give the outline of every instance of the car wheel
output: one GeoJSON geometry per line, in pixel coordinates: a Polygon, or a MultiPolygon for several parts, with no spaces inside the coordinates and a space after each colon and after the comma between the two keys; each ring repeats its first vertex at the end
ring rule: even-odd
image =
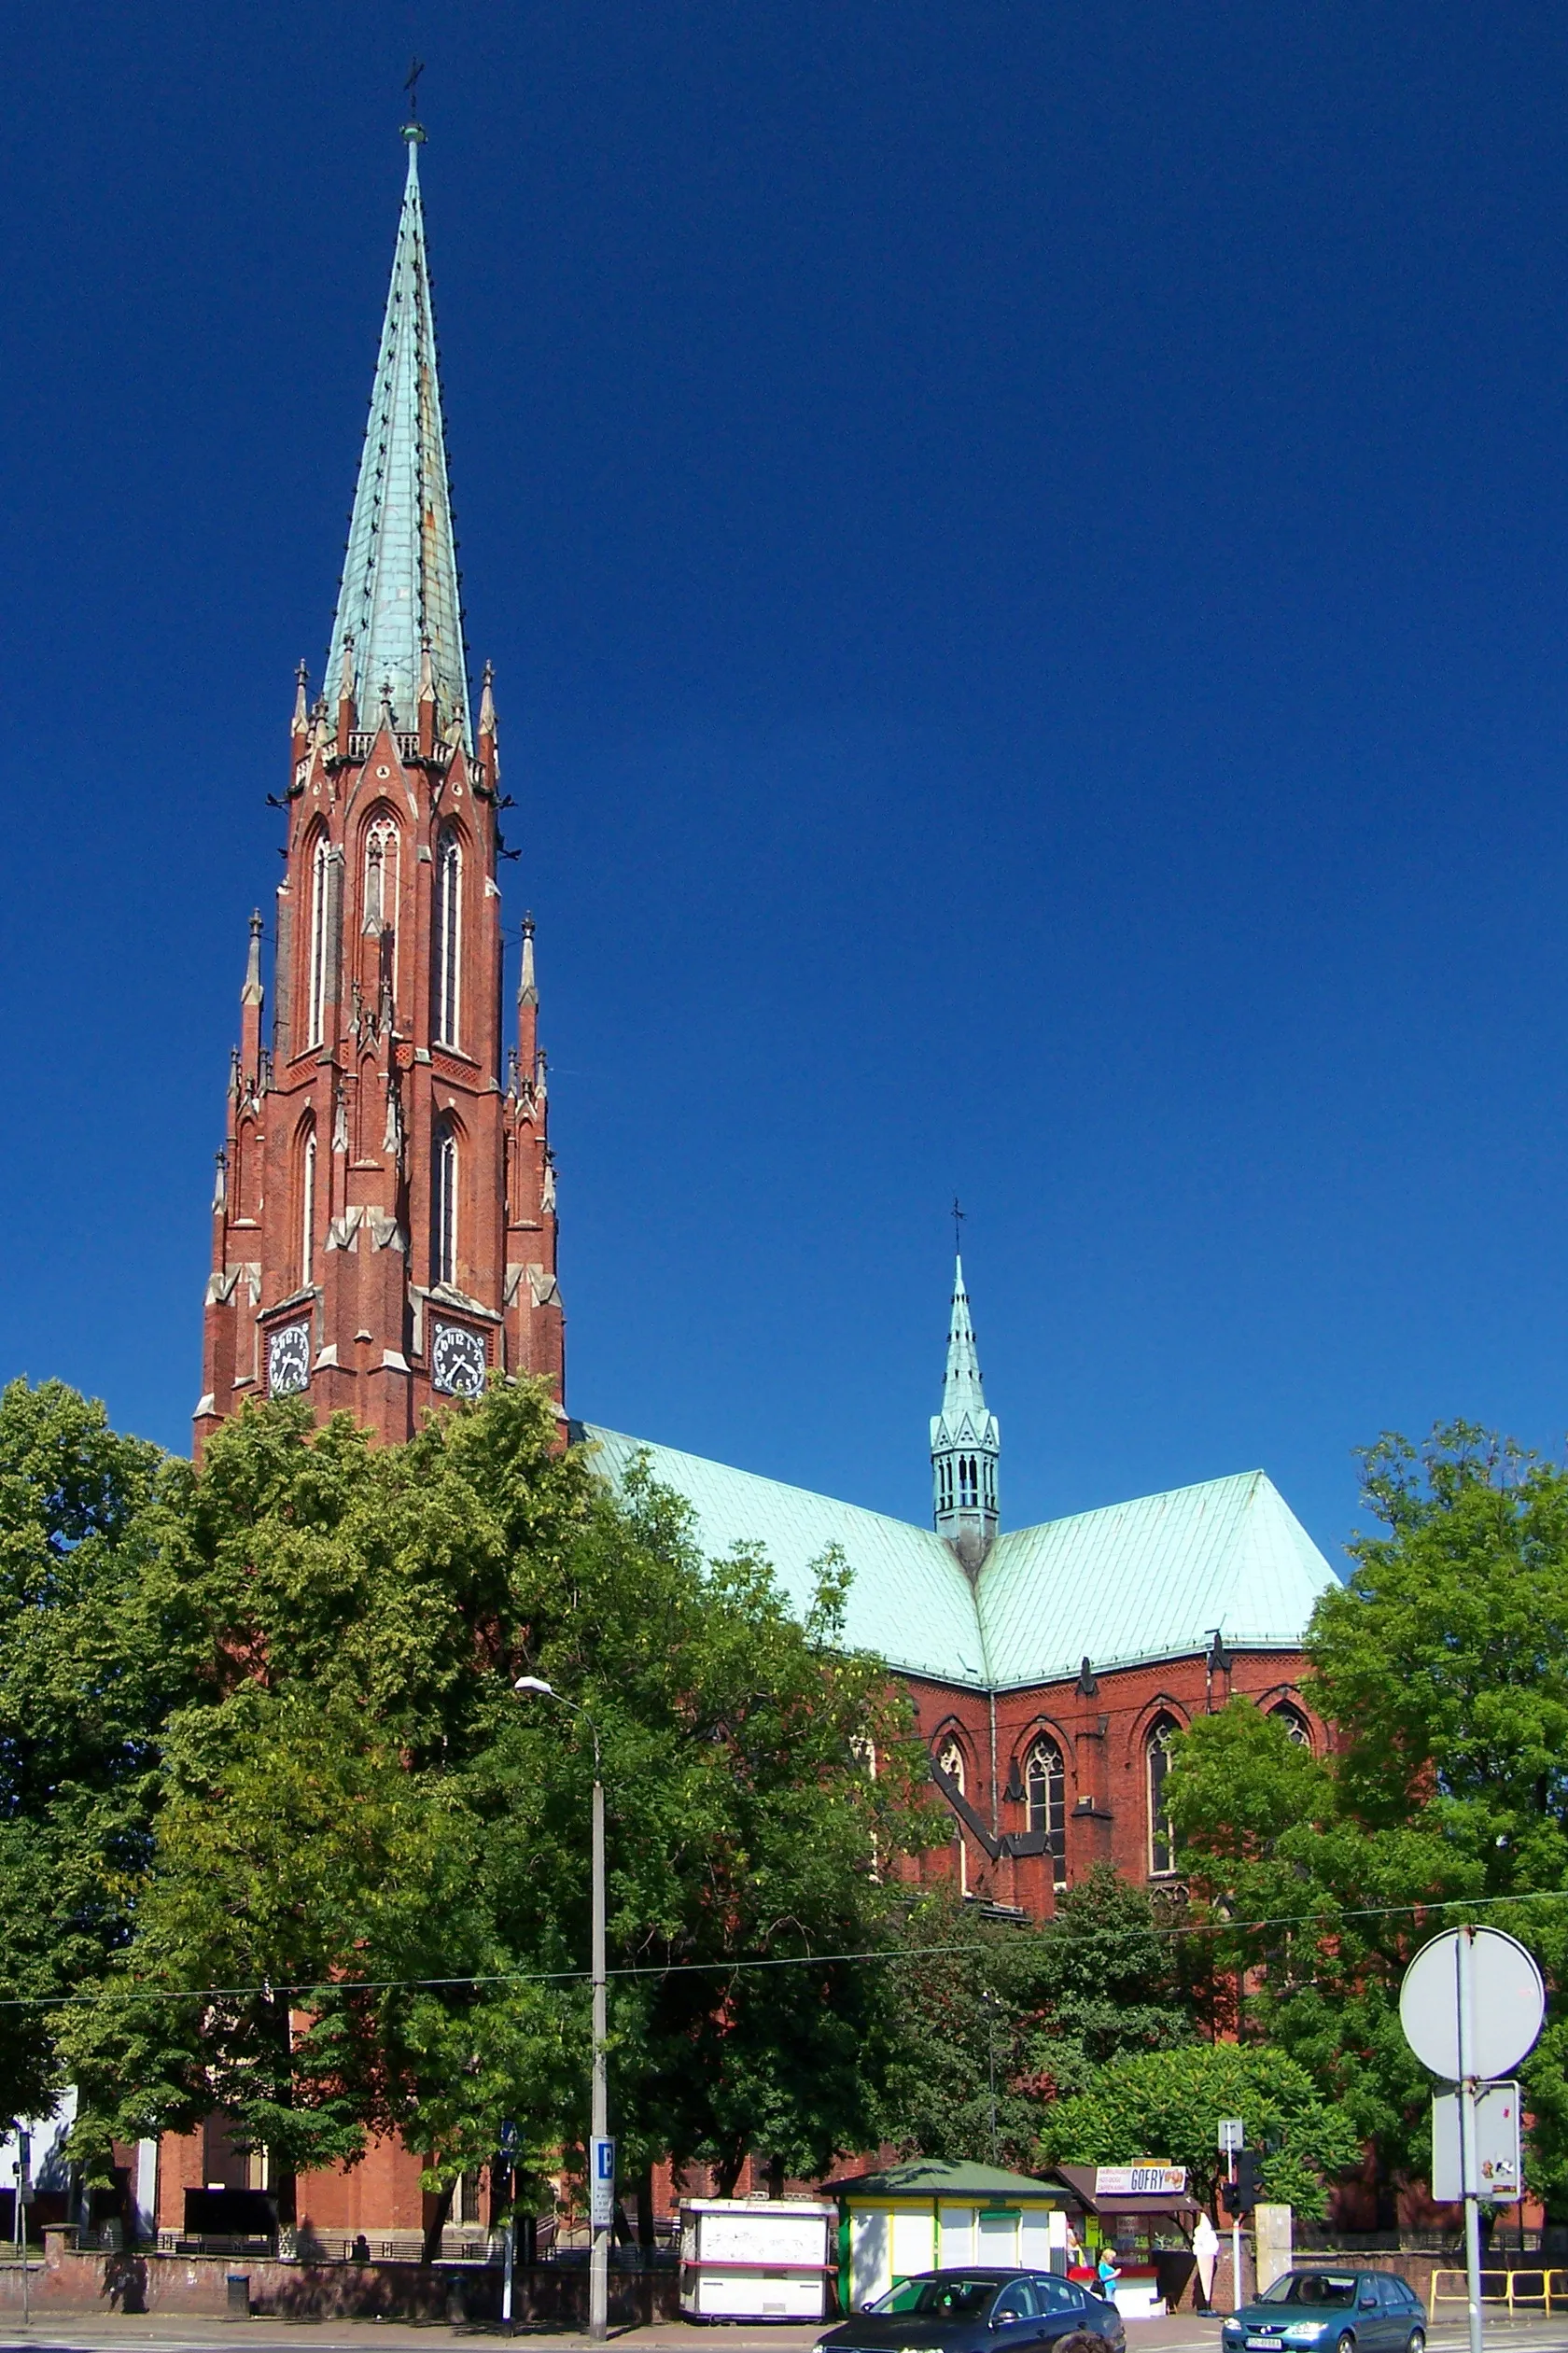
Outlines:
{"type": "Polygon", "coordinates": [[[1407,2347],[1407,2353],[1425,2353],[1426,2338],[1424,2330],[1418,2327],[1411,2332],[1407,2347]]]}
{"type": "Polygon", "coordinates": [[[1336,2344],[1335,2353],[1355,2353],[1355,2340],[1352,2332],[1347,2331],[1341,2333],[1336,2344]]]}

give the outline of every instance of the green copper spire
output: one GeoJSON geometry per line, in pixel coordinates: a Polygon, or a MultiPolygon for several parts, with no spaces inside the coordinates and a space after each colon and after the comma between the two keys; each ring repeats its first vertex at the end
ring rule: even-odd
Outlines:
{"type": "Polygon", "coordinates": [[[998,1532],[997,1467],[1000,1447],[999,1423],[987,1408],[960,1256],[956,1263],[942,1410],[930,1423],[935,1527],[972,1576],[979,1569],[998,1532]]]}
{"type": "Polygon", "coordinates": [[[425,132],[413,122],[406,129],[408,168],[391,279],[326,679],[329,694],[351,677],[362,726],[373,725],[386,690],[399,729],[414,730],[426,654],[435,698],[437,735],[471,740],[458,584],[417,156],[425,132]]]}

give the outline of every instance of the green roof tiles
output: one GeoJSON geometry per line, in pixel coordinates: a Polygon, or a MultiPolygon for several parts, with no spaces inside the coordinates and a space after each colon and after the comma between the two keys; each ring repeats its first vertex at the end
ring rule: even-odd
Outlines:
{"type": "Polygon", "coordinates": [[[1318,1595],[1335,1582],[1333,1571],[1263,1472],[1253,1470],[1001,1535],[982,1572],[979,1605],[996,1683],[1024,1686],[1073,1672],[1086,1654],[1099,1667],[1192,1652],[1217,1628],[1231,1646],[1292,1648],[1300,1642],[1318,1595]]]}
{"type": "Polygon", "coordinates": [[[653,1478],[691,1501],[700,1544],[710,1558],[749,1542],[767,1553],[791,1603],[804,1609],[811,1595],[811,1565],[832,1543],[840,1546],[854,1574],[847,1612],[847,1637],[906,1673],[982,1688],[1030,1685],[1075,1675],[1085,1654],[1098,1668],[1138,1663],[1201,1649],[1216,1627],[1232,1646],[1289,1649],[1299,1646],[1317,1596],[1335,1582],[1335,1573],[1263,1472],[1248,1472],[1004,1534],[998,1538],[973,1585],[935,1532],[623,1435],[588,1427],[595,1466],[617,1487],[637,1453],[646,1451],[653,1478]]]}
{"type": "Polygon", "coordinates": [[[637,1454],[646,1452],[654,1479],[688,1499],[695,1514],[697,1539],[708,1558],[723,1556],[736,1545],[759,1545],[769,1559],[791,1604],[804,1612],[813,1596],[813,1567],[831,1545],[839,1545],[855,1574],[847,1606],[846,1634],[850,1646],[875,1649],[896,1667],[930,1674],[935,1660],[958,1681],[982,1683],[987,1679],[973,1594],[963,1572],[936,1533],[773,1480],[601,1428],[583,1429],[594,1466],[618,1488],[637,1454]]]}
{"type": "Polygon", "coordinates": [[[916,2158],[864,2177],[847,2176],[823,2185],[827,2191],[851,2202],[858,2193],[880,2198],[931,2197],[976,2202],[1020,2196],[1059,2205],[1067,2203],[1068,2193],[1058,2182],[1048,2182],[1003,2169],[967,2162],[916,2158]]]}

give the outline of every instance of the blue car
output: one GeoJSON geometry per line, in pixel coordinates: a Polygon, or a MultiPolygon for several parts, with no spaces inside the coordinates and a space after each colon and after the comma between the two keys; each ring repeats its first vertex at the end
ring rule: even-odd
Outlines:
{"type": "Polygon", "coordinates": [[[1337,2270],[1292,2270],[1274,2283],[1256,2299],[1225,2320],[1222,2331],[1223,2353],[1425,2353],[1426,2314],[1419,2298],[1404,2280],[1389,2273],[1337,2270]]]}
{"type": "Polygon", "coordinates": [[[1057,2274],[968,2266],[912,2276],[867,2308],[818,2339],[818,2346],[833,2353],[1023,2353],[1023,2348],[1050,2346],[1075,2332],[1090,2332],[1113,2353],[1125,2353],[1126,2331],[1115,2306],[1057,2274]]]}

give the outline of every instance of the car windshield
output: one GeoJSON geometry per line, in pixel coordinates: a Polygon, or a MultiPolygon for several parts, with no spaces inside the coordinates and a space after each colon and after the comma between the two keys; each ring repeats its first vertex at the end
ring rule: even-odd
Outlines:
{"type": "Polygon", "coordinates": [[[959,2273],[945,2273],[936,2276],[918,2277],[903,2282],[867,2308],[874,2315],[915,2314],[969,2318],[979,2317],[998,2290],[997,2278],[975,2277],[959,2273]]]}
{"type": "Polygon", "coordinates": [[[1356,2282],[1353,2276],[1320,2273],[1291,2274],[1276,2281],[1257,2299],[1263,2303],[1334,2308],[1349,2306],[1355,2302],[1356,2282]]]}

